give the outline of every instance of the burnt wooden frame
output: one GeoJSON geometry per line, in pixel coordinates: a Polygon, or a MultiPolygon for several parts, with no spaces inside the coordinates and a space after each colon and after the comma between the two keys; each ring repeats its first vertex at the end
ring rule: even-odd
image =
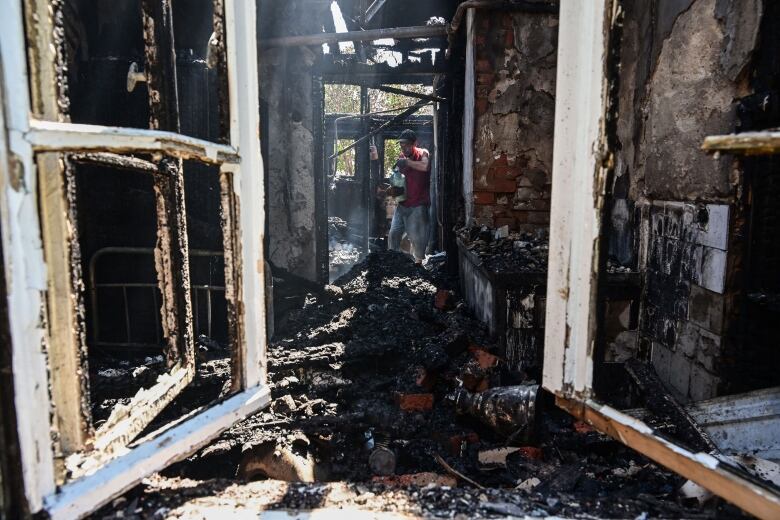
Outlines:
{"type": "Polygon", "coordinates": [[[227,143],[213,143],[179,134],[173,54],[169,0],[144,0],[147,78],[153,90],[150,130],[70,124],[67,117],[67,96],[64,90],[62,0],[13,0],[0,21],[0,93],[8,110],[7,118],[0,110],[0,214],[6,275],[9,281],[8,308],[13,356],[13,378],[23,486],[28,508],[33,514],[45,508],[52,518],[82,517],[149,474],[186,455],[241,418],[265,406],[270,399],[265,380],[265,314],[263,250],[263,175],[257,130],[259,125],[255,17],[255,3],[236,0],[216,0],[209,62],[220,71],[220,106],[227,143]],[[158,204],[158,279],[169,290],[162,318],[168,322],[169,341],[166,352],[171,369],[153,388],[139,392],[130,409],[112,415],[113,428],[96,434],[89,427],[83,326],[83,292],[75,227],[73,177],[69,156],[114,166],[138,167],[128,155],[138,153],[153,156],[138,173],[153,175],[158,204]],[[237,394],[210,408],[196,410],[175,424],[126,446],[194,374],[185,208],[181,165],[183,158],[219,165],[226,264],[226,295],[235,356],[233,384],[237,394]],[[75,456],[91,448],[84,473],[65,483],[62,469],[67,455],[75,456]]]}
{"type": "MultiPolygon", "coordinates": [[[[780,493],[711,454],[693,452],[664,438],[643,422],[594,399],[594,358],[598,341],[599,296],[603,288],[602,234],[607,195],[608,178],[613,165],[607,121],[610,104],[610,41],[619,12],[619,2],[612,0],[585,2],[578,0],[561,0],[560,14],[551,218],[543,386],[554,395],[559,406],[599,430],[760,518],[780,518],[780,493]]],[[[705,144],[705,149],[742,150],[749,144],[762,151],[773,151],[772,135],[739,138],[710,138],[705,144]]]]}

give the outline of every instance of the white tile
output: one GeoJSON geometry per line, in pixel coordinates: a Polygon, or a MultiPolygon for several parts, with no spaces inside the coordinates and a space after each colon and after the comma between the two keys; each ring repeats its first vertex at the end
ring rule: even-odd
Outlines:
{"type": "Polygon", "coordinates": [[[730,211],[729,205],[719,204],[721,205],[709,204],[706,207],[708,214],[708,220],[706,224],[698,226],[698,231],[695,236],[695,240],[698,244],[726,251],[728,247],[729,217],[730,211]]]}
{"type": "Polygon", "coordinates": [[[723,295],[725,287],[727,256],[726,251],[710,247],[705,247],[702,252],[701,273],[699,284],[705,288],[723,295]]]}

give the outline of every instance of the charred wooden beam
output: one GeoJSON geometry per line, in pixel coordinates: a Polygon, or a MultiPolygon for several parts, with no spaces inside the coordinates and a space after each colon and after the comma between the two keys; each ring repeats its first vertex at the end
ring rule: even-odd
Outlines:
{"type": "Polygon", "coordinates": [[[635,359],[631,359],[625,363],[625,369],[646,397],[646,405],[649,410],[662,418],[666,418],[675,425],[679,437],[693,450],[706,452],[717,452],[717,448],[706,432],[693,419],[676,399],[667,391],[651,366],[635,359]]]}
{"type": "Polygon", "coordinates": [[[296,36],[290,36],[260,40],[260,46],[265,48],[287,46],[303,46],[327,44],[331,45],[344,42],[370,41],[384,39],[400,39],[429,38],[447,35],[447,28],[443,26],[415,26],[413,27],[389,28],[361,31],[352,31],[340,33],[324,33],[296,36]]]}
{"type": "Polygon", "coordinates": [[[319,59],[315,67],[316,72],[322,75],[326,82],[354,84],[374,88],[382,86],[418,83],[432,84],[433,75],[445,73],[449,70],[447,64],[444,59],[439,59],[434,62],[430,56],[420,56],[421,62],[405,61],[397,66],[393,67],[386,63],[368,64],[355,59],[326,55],[319,59]]]}
{"type": "Polygon", "coordinates": [[[418,111],[425,106],[431,104],[427,101],[422,100],[417,103],[378,128],[370,132],[354,142],[349,146],[330,156],[329,159],[332,159],[341,155],[361,144],[365,142],[373,136],[379,133],[387,127],[397,122],[402,121],[407,117],[418,111]]]}
{"type": "Polygon", "coordinates": [[[383,92],[392,93],[405,96],[428,101],[435,102],[443,102],[447,100],[439,96],[413,92],[406,90],[388,86],[380,86],[375,89],[383,92]]]}
{"type": "Polygon", "coordinates": [[[387,1],[388,0],[374,0],[367,10],[365,15],[364,22],[368,24],[379,12],[383,8],[387,1]]]}

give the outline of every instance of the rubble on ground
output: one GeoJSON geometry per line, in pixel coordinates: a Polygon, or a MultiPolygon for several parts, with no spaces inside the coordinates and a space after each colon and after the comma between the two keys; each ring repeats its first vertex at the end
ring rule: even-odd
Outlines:
{"type": "Polygon", "coordinates": [[[486,269],[493,272],[546,272],[549,246],[549,239],[547,230],[539,230],[534,233],[522,232],[509,232],[508,227],[493,229],[487,226],[472,226],[460,229],[456,234],[468,251],[476,255],[486,269]]]}
{"type": "MultiPolygon", "coordinates": [[[[272,509],[321,507],[331,502],[322,497],[338,489],[341,500],[331,500],[339,507],[356,507],[437,517],[500,517],[510,515],[629,518],[658,517],[713,518],[719,509],[701,510],[695,500],[683,501],[677,493],[685,481],[557,409],[543,390],[534,401],[535,413],[526,413],[527,425],[515,431],[503,420],[499,427],[455,408],[452,393],[507,395],[497,388],[523,384],[536,389],[536,381],[523,381],[509,371],[481,324],[472,317],[444,280],[420,267],[400,252],[374,253],[320,293],[307,295],[301,308],[291,312],[269,347],[269,377],[273,401],[267,409],[234,426],[189,459],[172,467],[127,496],[143,514],[186,506],[182,492],[196,499],[249,503],[259,499],[255,490],[264,489],[275,497],[261,506],[272,509]],[[278,480],[308,482],[285,485],[283,494],[272,484],[278,480]]],[[[715,506],[739,514],[721,502],[715,506]]]]}

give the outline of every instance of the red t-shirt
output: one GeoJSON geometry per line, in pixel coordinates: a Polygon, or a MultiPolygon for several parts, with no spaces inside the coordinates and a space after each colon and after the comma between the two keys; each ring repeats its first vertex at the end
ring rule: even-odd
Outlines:
{"type": "MultiPolygon", "coordinates": [[[[407,199],[399,204],[405,207],[415,207],[425,205],[430,205],[430,164],[427,171],[422,171],[416,170],[408,166],[402,169],[401,172],[406,177],[406,187],[405,191],[407,199]]],[[[412,152],[408,158],[402,154],[398,158],[405,158],[414,161],[420,161],[427,155],[424,151],[414,146],[412,152]]]]}

